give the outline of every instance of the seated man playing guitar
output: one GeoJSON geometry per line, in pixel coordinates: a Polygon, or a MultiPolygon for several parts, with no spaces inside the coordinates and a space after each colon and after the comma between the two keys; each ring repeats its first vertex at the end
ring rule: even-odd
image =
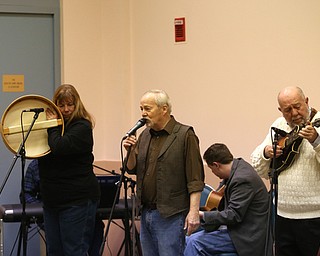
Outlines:
{"type": "Polygon", "coordinates": [[[275,251],[277,256],[316,256],[319,248],[320,240],[320,150],[319,123],[320,113],[313,108],[309,107],[309,100],[299,87],[286,87],[278,93],[278,110],[282,113],[282,117],[277,118],[272,124],[269,132],[262,143],[255,149],[251,156],[252,164],[260,176],[271,180],[276,185],[274,202],[276,206],[275,237],[275,251]],[[277,130],[284,131],[289,136],[279,134],[285,138],[286,142],[283,146],[281,143],[282,137],[277,145],[275,137],[277,130]]]}
{"type": "Polygon", "coordinates": [[[271,246],[266,248],[266,238],[268,223],[268,193],[266,187],[251,165],[241,158],[234,158],[230,151],[224,144],[216,143],[209,147],[205,152],[203,157],[209,167],[215,175],[222,179],[222,182],[225,186],[224,191],[224,195],[217,210],[207,211],[200,211],[201,222],[204,229],[189,236],[186,240],[185,256],[208,255],[213,255],[221,253],[236,253],[239,255],[271,255],[271,246]]]}

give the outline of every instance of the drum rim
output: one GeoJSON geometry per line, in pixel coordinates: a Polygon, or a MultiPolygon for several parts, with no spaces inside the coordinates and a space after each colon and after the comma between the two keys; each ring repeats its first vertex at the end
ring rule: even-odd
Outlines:
{"type": "MultiPolygon", "coordinates": [[[[6,136],[4,134],[4,122],[7,115],[12,107],[13,107],[20,102],[24,100],[36,99],[45,103],[49,106],[47,107],[53,107],[54,109],[57,113],[59,117],[58,118],[62,120],[62,136],[64,132],[64,125],[63,116],[58,107],[49,99],[41,95],[33,94],[29,94],[27,95],[23,95],[19,97],[10,103],[8,107],[5,110],[2,116],[1,121],[0,133],[4,143],[6,146],[12,153],[17,154],[17,150],[14,149],[7,140],[6,136]]],[[[26,158],[31,159],[36,158],[47,155],[47,154],[51,152],[51,150],[50,149],[45,152],[39,155],[31,156],[27,156],[26,154],[26,158]]]]}

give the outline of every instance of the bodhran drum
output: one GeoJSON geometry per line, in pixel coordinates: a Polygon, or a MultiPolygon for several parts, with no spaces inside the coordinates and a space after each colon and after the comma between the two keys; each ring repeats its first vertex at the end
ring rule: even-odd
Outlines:
{"type": "Polygon", "coordinates": [[[12,102],[5,111],[1,120],[1,134],[4,142],[8,149],[14,153],[20,154],[18,152],[23,141],[23,133],[25,137],[34,119],[35,112],[31,111],[23,111],[38,108],[42,108],[45,110],[49,108],[55,111],[58,115],[58,119],[46,120],[46,115],[45,111],[38,114],[38,118],[36,119],[27,139],[25,142],[25,154],[26,158],[37,158],[45,155],[50,152],[48,141],[47,128],[53,127],[61,125],[62,129],[61,130],[63,135],[64,127],[63,116],[56,105],[51,101],[43,96],[35,95],[25,95],[12,102]]]}

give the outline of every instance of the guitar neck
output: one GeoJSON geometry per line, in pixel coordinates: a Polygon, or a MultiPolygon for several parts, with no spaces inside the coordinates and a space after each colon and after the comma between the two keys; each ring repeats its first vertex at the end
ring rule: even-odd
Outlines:
{"type": "MultiPolygon", "coordinates": [[[[299,138],[299,131],[307,125],[305,124],[300,124],[302,125],[297,125],[288,135],[285,142],[286,147],[287,145],[291,145],[293,142],[299,138]]],[[[319,127],[320,125],[320,117],[313,122],[309,124],[313,126],[314,127],[319,127]]]]}

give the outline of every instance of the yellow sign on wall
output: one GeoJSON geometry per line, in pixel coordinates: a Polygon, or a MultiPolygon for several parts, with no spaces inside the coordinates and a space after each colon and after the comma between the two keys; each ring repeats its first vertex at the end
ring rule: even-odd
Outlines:
{"type": "Polygon", "coordinates": [[[2,91],[5,92],[23,92],[24,90],[24,75],[3,75],[2,78],[2,91]]]}

